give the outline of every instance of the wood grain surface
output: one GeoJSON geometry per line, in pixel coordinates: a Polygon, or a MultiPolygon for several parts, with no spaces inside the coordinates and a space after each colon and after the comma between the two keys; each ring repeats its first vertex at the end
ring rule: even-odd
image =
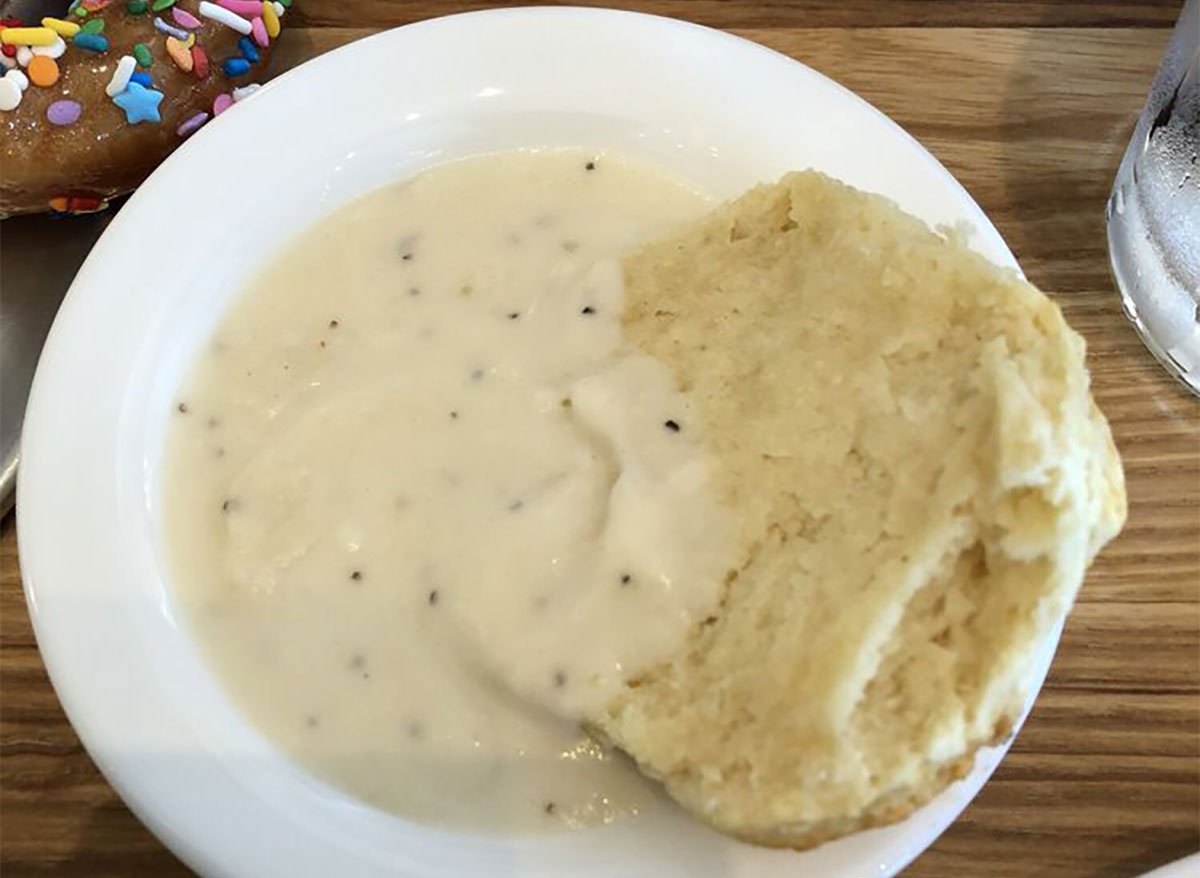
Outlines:
{"type": "MultiPolygon", "coordinates": [[[[736,32],[799,59],[863,95],[915,135],[959,178],[994,221],[1033,282],[1057,295],[1071,323],[1087,337],[1096,397],[1113,425],[1128,476],[1129,525],[1095,565],[1078,599],[1042,695],[1007,760],[959,821],[904,874],[909,878],[1128,878],[1200,848],[1200,406],[1157,367],[1123,318],[1107,267],[1103,214],[1107,191],[1180,5],[1173,2],[1050,2],[1043,0],[956,2],[837,0],[652,0],[608,4],[683,17],[736,32]]],[[[96,770],[61,711],[36,650],[20,586],[14,522],[9,516],[0,535],[0,867],[3,877],[168,878],[190,874],[132,816],[96,770]]],[[[499,4],[379,0],[298,0],[278,59],[285,67],[375,30],[435,15],[499,4]]]]}

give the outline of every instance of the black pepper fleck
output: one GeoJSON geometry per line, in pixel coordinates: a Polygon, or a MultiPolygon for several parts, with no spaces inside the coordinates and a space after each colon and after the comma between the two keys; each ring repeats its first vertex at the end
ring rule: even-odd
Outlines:
{"type": "Polygon", "coordinates": [[[449,414],[450,419],[457,420],[460,414],[456,411],[451,411],[449,414]]]}
{"type": "Polygon", "coordinates": [[[520,317],[520,312],[509,312],[507,316],[509,320],[518,320],[520,317]]]}
{"type": "Polygon", "coordinates": [[[428,598],[428,605],[432,607],[432,606],[436,606],[439,602],[439,591],[436,589],[429,591],[428,598]]]}
{"type": "Polygon", "coordinates": [[[588,161],[585,165],[585,170],[590,171],[594,171],[596,168],[596,161],[588,161]]]}
{"type": "Polygon", "coordinates": [[[177,407],[178,411],[183,414],[187,414],[190,410],[188,405],[184,402],[180,402],[177,407]]]}
{"type": "Polygon", "coordinates": [[[554,815],[557,809],[556,804],[552,801],[546,802],[543,809],[545,814],[550,815],[554,815]]]}
{"type": "Polygon", "coordinates": [[[521,498],[510,503],[507,508],[509,512],[517,512],[521,510],[524,506],[524,502],[521,498]]]}
{"type": "Polygon", "coordinates": [[[473,370],[470,374],[470,379],[474,382],[478,382],[482,380],[484,376],[484,369],[478,368],[473,370]]]}
{"type": "Polygon", "coordinates": [[[337,319],[331,319],[328,325],[330,328],[334,329],[338,328],[340,324],[337,319]]]}
{"type": "Polygon", "coordinates": [[[240,506],[240,502],[235,498],[228,498],[223,501],[221,508],[222,512],[226,513],[237,510],[240,506]]]}
{"type": "Polygon", "coordinates": [[[631,574],[627,573],[622,573],[620,577],[620,582],[622,586],[628,586],[632,584],[633,578],[631,574]]]}
{"type": "Polygon", "coordinates": [[[319,340],[319,347],[321,348],[325,348],[327,343],[324,339],[320,339],[322,340],[319,340]]]}
{"type": "Polygon", "coordinates": [[[674,433],[680,432],[681,428],[680,424],[677,421],[670,419],[664,422],[664,427],[668,430],[674,433]]]}
{"type": "Polygon", "coordinates": [[[589,316],[596,313],[596,309],[591,306],[586,306],[581,309],[581,314],[589,316]]]}
{"type": "Polygon", "coordinates": [[[363,576],[362,571],[355,569],[350,574],[350,579],[357,582],[362,580],[363,576]]]}
{"type": "Polygon", "coordinates": [[[401,256],[403,261],[411,261],[413,258],[413,252],[404,252],[401,256]]]}
{"type": "Polygon", "coordinates": [[[564,688],[568,680],[566,672],[561,670],[555,670],[553,677],[553,683],[556,688],[564,688]]]}
{"type": "Polygon", "coordinates": [[[348,666],[351,670],[360,671],[364,670],[366,667],[366,658],[361,654],[355,654],[351,656],[348,666]]]}

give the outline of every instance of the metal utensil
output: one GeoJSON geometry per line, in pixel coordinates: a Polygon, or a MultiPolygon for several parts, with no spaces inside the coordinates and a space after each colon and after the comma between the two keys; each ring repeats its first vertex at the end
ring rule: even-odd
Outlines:
{"type": "Polygon", "coordinates": [[[79,267],[115,212],[111,209],[99,214],[59,218],[43,215],[10,218],[0,222],[0,516],[12,508],[19,453],[19,438],[27,397],[39,354],[58,307],[79,267]]]}

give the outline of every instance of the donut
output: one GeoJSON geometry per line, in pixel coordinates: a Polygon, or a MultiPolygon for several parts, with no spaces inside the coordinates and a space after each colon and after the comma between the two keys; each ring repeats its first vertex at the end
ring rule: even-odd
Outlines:
{"type": "Polygon", "coordinates": [[[184,139],[260,86],[252,80],[265,68],[291,0],[75,0],[61,17],[28,22],[8,18],[0,21],[0,217],[39,212],[84,213],[103,209],[112,198],[131,191],[184,139]]]}

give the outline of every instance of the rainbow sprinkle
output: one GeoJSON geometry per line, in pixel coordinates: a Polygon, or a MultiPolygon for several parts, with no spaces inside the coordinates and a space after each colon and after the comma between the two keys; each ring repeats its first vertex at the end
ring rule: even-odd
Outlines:
{"type": "Polygon", "coordinates": [[[48,106],[46,114],[49,122],[57,126],[69,126],[78,121],[82,112],[82,107],[78,102],[71,100],[60,100],[52,103],[48,106]]]}
{"type": "Polygon", "coordinates": [[[238,48],[243,58],[252,63],[257,63],[260,58],[259,53],[253,41],[247,37],[241,37],[238,42],[238,48]]]}
{"type": "Polygon", "coordinates": [[[75,36],[73,43],[76,47],[90,51],[100,53],[107,51],[109,47],[107,39],[103,35],[86,31],[82,31],[75,36]]]}
{"type": "Polygon", "coordinates": [[[58,34],[52,29],[48,27],[6,27],[0,33],[0,43],[11,45],[38,46],[50,46],[58,38],[58,34]]]}
{"type": "Polygon", "coordinates": [[[161,117],[158,107],[164,97],[162,93],[145,87],[135,82],[131,82],[125,90],[113,98],[113,102],[126,113],[126,121],[132,124],[138,124],[142,122],[161,122],[161,117]]]}
{"type": "Polygon", "coordinates": [[[55,31],[60,37],[69,39],[75,36],[81,30],[80,25],[75,23],[54,18],[47,17],[42,19],[41,23],[43,26],[55,31]]]}
{"type": "Polygon", "coordinates": [[[250,21],[222,6],[217,5],[206,0],[202,0],[198,8],[200,15],[225,25],[245,35],[251,34],[252,26],[250,21]]]}
{"type": "Polygon", "coordinates": [[[179,126],[176,133],[182,137],[186,137],[201,127],[209,119],[209,113],[201,111],[192,116],[179,126]]]}
{"type": "Polygon", "coordinates": [[[190,13],[177,6],[171,9],[172,17],[176,24],[188,30],[193,30],[201,27],[201,21],[190,13]]]}
{"type": "Polygon", "coordinates": [[[130,81],[136,65],[136,61],[132,56],[126,55],[119,59],[109,83],[106,87],[106,93],[110,98],[114,97],[125,89],[130,81]]]}
{"type": "Polygon", "coordinates": [[[179,40],[186,40],[189,36],[186,30],[168,24],[165,20],[157,16],[154,20],[154,25],[156,29],[173,37],[179,40]]]}

